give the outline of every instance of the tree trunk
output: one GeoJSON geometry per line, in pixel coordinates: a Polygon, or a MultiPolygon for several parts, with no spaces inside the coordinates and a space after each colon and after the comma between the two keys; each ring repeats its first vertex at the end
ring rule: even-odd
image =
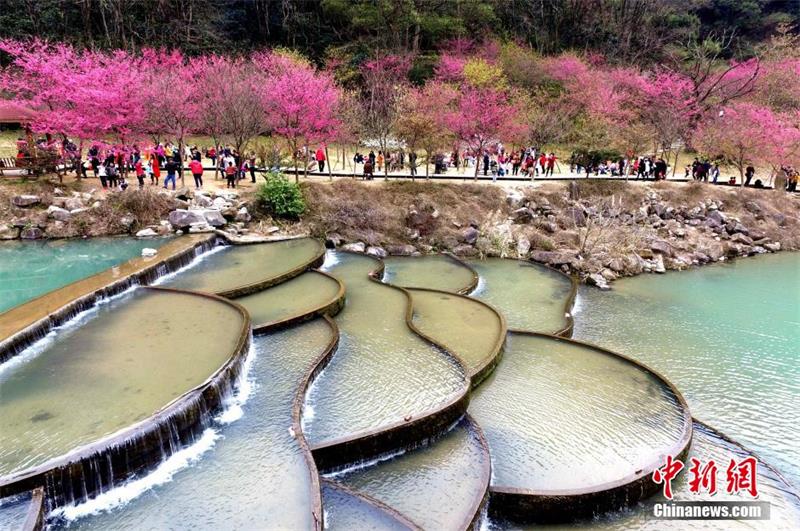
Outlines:
{"type": "Polygon", "coordinates": [[[429,168],[430,170],[430,151],[426,150],[426,156],[425,160],[426,164],[425,163],[426,169],[426,180],[430,180],[429,168]]]}
{"type": "Polygon", "coordinates": [[[295,176],[295,182],[299,184],[299,178],[297,164],[297,154],[296,150],[293,150],[293,161],[295,176]]]}
{"type": "Polygon", "coordinates": [[[184,186],[184,169],[183,165],[184,145],[184,138],[182,133],[179,138],[179,169],[181,182],[181,186],[184,186]]]}
{"type": "Polygon", "coordinates": [[[332,163],[328,153],[328,148],[326,144],[325,149],[325,154],[327,161],[327,167],[328,171],[329,181],[333,181],[331,165],[332,163]]]}
{"type": "Polygon", "coordinates": [[[308,174],[308,161],[309,149],[307,145],[303,147],[305,148],[303,160],[304,164],[304,179],[307,180],[308,174]]]}
{"type": "Polygon", "coordinates": [[[476,158],[475,170],[474,177],[474,181],[477,182],[478,180],[479,167],[482,162],[481,158],[483,149],[479,149],[476,158]]]}

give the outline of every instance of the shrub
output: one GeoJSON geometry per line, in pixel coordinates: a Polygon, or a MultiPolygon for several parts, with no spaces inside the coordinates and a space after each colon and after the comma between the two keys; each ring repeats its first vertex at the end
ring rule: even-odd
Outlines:
{"type": "Polygon", "coordinates": [[[265,209],[275,217],[283,218],[296,219],[305,212],[306,208],[305,202],[299,185],[291,182],[278,173],[269,173],[265,178],[266,182],[262,183],[258,188],[256,192],[256,196],[259,206],[265,209]]]}

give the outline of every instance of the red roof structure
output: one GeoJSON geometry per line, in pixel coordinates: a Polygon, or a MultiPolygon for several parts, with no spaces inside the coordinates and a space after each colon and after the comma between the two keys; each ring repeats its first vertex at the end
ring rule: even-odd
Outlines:
{"type": "Polygon", "coordinates": [[[35,111],[31,109],[7,100],[0,100],[0,123],[20,123],[22,124],[30,122],[35,119],[36,115],[35,111]]]}

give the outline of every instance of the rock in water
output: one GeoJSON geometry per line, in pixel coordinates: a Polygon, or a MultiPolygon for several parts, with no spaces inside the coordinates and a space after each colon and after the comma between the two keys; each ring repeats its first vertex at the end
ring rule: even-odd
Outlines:
{"type": "Polygon", "coordinates": [[[156,255],[157,254],[157,250],[153,248],[143,248],[141,254],[142,257],[151,257],[156,255]]]}

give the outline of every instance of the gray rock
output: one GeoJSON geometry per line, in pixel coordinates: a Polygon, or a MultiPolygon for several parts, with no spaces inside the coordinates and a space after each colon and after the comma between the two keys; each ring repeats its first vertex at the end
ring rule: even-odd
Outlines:
{"type": "Polygon", "coordinates": [[[612,258],[608,263],[608,268],[614,272],[618,273],[622,273],[625,269],[625,264],[623,260],[619,258],[612,258]]]}
{"type": "Polygon", "coordinates": [[[20,235],[20,239],[34,240],[43,238],[44,233],[40,228],[36,227],[28,227],[21,230],[20,235]]]}
{"type": "Polygon", "coordinates": [[[204,207],[210,207],[213,203],[212,199],[207,196],[198,194],[194,198],[194,202],[197,206],[204,207]]]}
{"type": "Polygon", "coordinates": [[[472,245],[464,244],[460,244],[453,249],[453,253],[458,256],[468,257],[471,256],[477,256],[478,252],[472,245]]]}
{"type": "Polygon", "coordinates": [[[529,208],[525,207],[521,207],[511,212],[510,217],[514,223],[522,224],[530,222],[533,218],[533,212],[529,208]]]}
{"type": "Polygon", "coordinates": [[[653,262],[654,263],[653,270],[657,273],[665,273],[666,269],[664,263],[664,257],[660,254],[654,255],[653,262]]]}
{"type": "Polygon", "coordinates": [[[143,248],[141,252],[141,256],[144,257],[151,257],[156,255],[158,251],[156,250],[158,249],[150,248],[143,248]]]}
{"type": "Polygon", "coordinates": [[[70,214],[74,215],[79,214],[83,212],[86,212],[90,210],[90,208],[89,208],[83,207],[85,208],[81,208],[75,209],[70,211],[70,214]]]}
{"type": "Polygon", "coordinates": [[[19,238],[20,232],[20,228],[11,225],[3,224],[0,227],[0,240],[11,240],[19,238]]]}
{"type": "Polygon", "coordinates": [[[462,231],[462,241],[466,244],[470,245],[474,245],[477,240],[479,235],[479,231],[475,228],[471,226],[462,231]]]}
{"type": "Polygon", "coordinates": [[[650,245],[650,249],[655,253],[668,256],[672,256],[674,252],[672,246],[667,242],[663,240],[654,240],[650,245]]]}
{"type": "Polygon", "coordinates": [[[547,251],[536,250],[531,253],[531,259],[537,262],[543,263],[555,266],[565,264],[569,265],[573,264],[576,259],[575,255],[567,252],[547,251]]]}
{"type": "Polygon", "coordinates": [[[516,248],[518,257],[522,258],[526,257],[530,250],[531,246],[530,241],[524,237],[520,237],[517,242],[516,248]]]}
{"type": "Polygon", "coordinates": [[[709,213],[706,217],[706,222],[713,220],[714,224],[719,225],[724,225],[727,221],[727,216],[723,213],[717,210],[709,213]]]}
{"type": "Polygon", "coordinates": [[[609,290],[611,289],[605,277],[600,273],[593,273],[586,278],[588,283],[597,287],[602,290],[609,290]]]}
{"type": "Polygon", "coordinates": [[[762,246],[766,249],[771,252],[777,252],[781,250],[781,243],[779,242],[769,242],[771,243],[766,243],[762,246]]]}
{"type": "Polygon", "coordinates": [[[61,189],[57,187],[53,189],[53,195],[58,196],[62,196],[64,195],[64,191],[61,189]]]}
{"type": "Polygon", "coordinates": [[[56,220],[65,222],[69,220],[71,216],[71,212],[65,209],[52,205],[47,209],[48,215],[52,218],[56,220]]]}
{"type": "Polygon", "coordinates": [[[17,195],[12,197],[12,204],[17,207],[22,208],[33,206],[39,204],[41,200],[40,196],[36,195],[17,195]]]}
{"type": "Polygon", "coordinates": [[[386,248],[387,252],[391,255],[404,256],[410,256],[414,254],[417,250],[413,245],[407,244],[394,244],[392,245],[387,245],[386,248]]]}
{"type": "Polygon", "coordinates": [[[510,190],[506,197],[506,201],[509,206],[513,209],[521,207],[524,203],[524,196],[521,191],[515,190],[510,190]]]}
{"type": "Polygon", "coordinates": [[[342,246],[342,250],[346,251],[364,253],[366,249],[366,245],[362,242],[356,242],[352,243],[346,244],[342,246]]]}
{"type": "Polygon", "coordinates": [[[184,186],[176,191],[174,194],[176,198],[187,201],[193,198],[193,194],[189,188],[184,186]]]}
{"type": "Polygon", "coordinates": [[[192,210],[178,209],[171,212],[168,217],[170,224],[180,229],[188,227],[194,223],[206,223],[206,219],[202,212],[198,210],[192,210]]]}
{"type": "Polygon", "coordinates": [[[753,240],[748,236],[744,234],[739,232],[734,234],[731,238],[731,242],[738,243],[749,246],[753,244],[753,240]]]}
{"type": "Polygon", "coordinates": [[[786,222],[787,218],[784,214],[777,212],[779,213],[776,213],[772,214],[772,218],[775,222],[777,224],[780,226],[784,226],[786,222]]]}
{"type": "Polygon", "coordinates": [[[386,250],[381,247],[377,246],[371,246],[366,249],[366,254],[380,258],[385,258],[388,254],[386,250]]]}
{"type": "Polygon", "coordinates": [[[82,199],[74,197],[68,198],[64,201],[64,208],[71,211],[78,209],[83,208],[85,205],[82,199]]]}
{"type": "Polygon", "coordinates": [[[204,217],[206,222],[210,225],[214,227],[219,227],[224,226],[227,222],[222,213],[218,210],[211,209],[207,209],[202,211],[204,217]]]}
{"type": "Polygon", "coordinates": [[[146,228],[137,232],[135,236],[138,238],[148,238],[158,236],[157,232],[151,228],[146,228]]]}
{"type": "Polygon", "coordinates": [[[236,212],[235,220],[239,222],[248,222],[253,218],[249,213],[247,208],[243,206],[236,212]]]}

